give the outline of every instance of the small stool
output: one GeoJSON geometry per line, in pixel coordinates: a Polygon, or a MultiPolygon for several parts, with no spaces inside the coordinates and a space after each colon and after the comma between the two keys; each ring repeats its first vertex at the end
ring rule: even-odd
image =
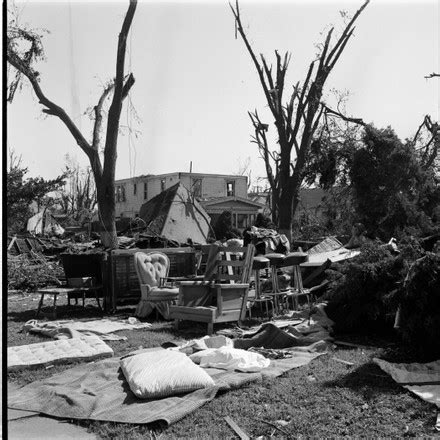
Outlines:
{"type": "Polygon", "coordinates": [[[287,300],[292,297],[292,306],[294,309],[298,309],[298,297],[301,295],[306,295],[309,307],[310,309],[310,292],[308,289],[304,289],[302,279],[300,264],[308,260],[308,254],[303,252],[292,252],[286,255],[283,266],[288,267],[293,266],[293,287],[290,292],[287,296],[287,300]]]}
{"type": "Polygon", "coordinates": [[[47,288],[45,289],[41,289],[37,290],[37,293],[41,293],[41,297],[39,303],[36,314],[36,317],[38,317],[41,311],[45,295],[52,295],[53,297],[53,310],[52,315],[55,320],[57,316],[56,311],[57,304],[56,306],[56,304],[58,295],[64,292],[65,292],[66,289],[60,288],[47,288]]]}
{"type": "MultiPolygon", "coordinates": [[[[267,317],[269,317],[269,312],[268,303],[271,303],[273,309],[273,302],[272,297],[263,295],[261,290],[260,271],[264,269],[268,269],[270,264],[270,260],[263,256],[255,256],[253,260],[252,270],[254,271],[255,289],[255,297],[252,301],[252,305],[256,303],[260,304],[260,310],[263,311],[262,306],[263,302],[265,304],[266,312],[267,317]]],[[[249,316],[251,319],[251,308],[249,308],[249,316]]]]}
{"type": "Polygon", "coordinates": [[[285,293],[280,292],[277,274],[277,268],[284,266],[285,255],[280,253],[270,253],[265,255],[265,256],[270,262],[271,275],[272,287],[272,292],[268,295],[273,296],[274,300],[274,307],[275,313],[278,313],[280,309],[278,299],[278,297],[282,297],[282,300],[285,296],[285,293]]]}

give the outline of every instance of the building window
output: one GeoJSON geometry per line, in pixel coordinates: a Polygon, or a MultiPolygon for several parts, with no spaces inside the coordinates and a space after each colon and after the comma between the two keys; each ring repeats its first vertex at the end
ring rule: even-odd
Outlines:
{"type": "Polygon", "coordinates": [[[191,191],[192,195],[196,198],[201,198],[202,196],[202,179],[200,178],[193,178],[192,180],[191,187],[191,191]]]}
{"type": "Polygon", "coordinates": [[[147,188],[148,190],[147,182],[144,182],[144,200],[147,200],[148,196],[148,192],[147,188]]]}
{"type": "Polygon", "coordinates": [[[226,193],[228,197],[231,196],[235,196],[235,181],[228,181],[226,184],[226,193]]]}
{"type": "Polygon", "coordinates": [[[137,183],[134,183],[133,186],[133,195],[136,196],[137,192],[137,183]]]}
{"type": "Polygon", "coordinates": [[[126,200],[125,191],[125,187],[121,185],[115,187],[115,194],[116,202],[125,202],[126,200]]]}
{"type": "Polygon", "coordinates": [[[161,191],[161,192],[165,191],[165,179],[161,179],[160,183],[161,191]]]}

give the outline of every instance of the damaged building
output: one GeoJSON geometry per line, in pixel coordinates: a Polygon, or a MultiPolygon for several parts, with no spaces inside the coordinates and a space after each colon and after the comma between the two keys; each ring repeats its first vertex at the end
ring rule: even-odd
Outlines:
{"type": "Polygon", "coordinates": [[[263,209],[264,205],[249,199],[247,194],[248,186],[247,176],[235,175],[211,174],[179,172],[165,174],[140,176],[116,181],[116,216],[120,218],[132,218],[141,217],[141,206],[155,197],[179,183],[188,191],[192,199],[197,201],[202,206],[214,223],[219,215],[226,210],[232,212],[233,227],[242,230],[253,224],[257,213],[263,209]]]}

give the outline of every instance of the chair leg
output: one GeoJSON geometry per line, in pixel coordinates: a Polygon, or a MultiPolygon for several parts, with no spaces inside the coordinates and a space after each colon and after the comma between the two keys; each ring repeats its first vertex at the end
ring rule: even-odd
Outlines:
{"type": "Polygon", "coordinates": [[[43,303],[44,297],[44,293],[41,293],[41,295],[39,303],[36,314],[36,317],[38,317],[40,313],[43,303]]]}
{"type": "Polygon", "coordinates": [[[174,329],[177,330],[179,329],[179,325],[180,321],[179,319],[175,319],[174,322],[174,329]]]}
{"type": "Polygon", "coordinates": [[[53,313],[53,319],[55,320],[57,317],[57,296],[59,295],[55,294],[54,295],[53,313]]]}
{"type": "Polygon", "coordinates": [[[99,299],[99,295],[97,290],[95,290],[95,295],[99,310],[102,311],[102,309],[99,299]]]}
{"type": "Polygon", "coordinates": [[[211,322],[212,323],[208,323],[207,333],[209,337],[210,336],[213,334],[213,323],[211,322]]]}

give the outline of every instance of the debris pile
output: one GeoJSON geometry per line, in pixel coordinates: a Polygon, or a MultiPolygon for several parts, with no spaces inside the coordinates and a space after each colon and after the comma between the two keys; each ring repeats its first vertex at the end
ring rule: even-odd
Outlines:
{"type": "Polygon", "coordinates": [[[42,254],[32,251],[18,255],[9,254],[7,259],[8,273],[8,290],[21,290],[26,291],[48,286],[56,286],[61,285],[64,275],[64,271],[61,264],[54,258],[46,257],[42,254]]]}

